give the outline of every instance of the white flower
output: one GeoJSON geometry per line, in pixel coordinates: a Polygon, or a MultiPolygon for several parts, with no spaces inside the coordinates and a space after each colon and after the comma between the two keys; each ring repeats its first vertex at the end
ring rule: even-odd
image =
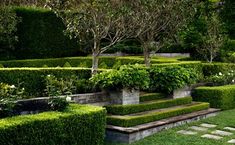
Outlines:
{"type": "Polygon", "coordinates": [[[23,92],[25,89],[26,88],[22,88],[23,92]]]}
{"type": "Polygon", "coordinates": [[[52,75],[47,75],[47,77],[50,77],[52,75]]]}
{"type": "Polygon", "coordinates": [[[233,82],[234,84],[235,80],[232,80],[232,84],[233,82]]]}
{"type": "Polygon", "coordinates": [[[235,71],[231,70],[232,73],[235,71]]]}
{"type": "Polygon", "coordinates": [[[10,88],[12,88],[12,89],[17,87],[14,86],[16,85],[11,85],[10,88]]]}
{"type": "Polygon", "coordinates": [[[219,71],[219,75],[222,76],[222,73],[220,72],[219,71]]]}

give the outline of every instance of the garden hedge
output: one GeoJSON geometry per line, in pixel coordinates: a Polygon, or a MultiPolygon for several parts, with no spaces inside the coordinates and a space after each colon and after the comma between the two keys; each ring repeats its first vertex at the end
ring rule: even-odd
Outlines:
{"type": "Polygon", "coordinates": [[[235,64],[233,63],[203,63],[203,72],[204,76],[209,76],[214,75],[220,73],[218,72],[224,73],[228,72],[232,70],[235,70],[235,64]]]}
{"type": "Polygon", "coordinates": [[[15,7],[14,10],[16,12],[17,16],[21,18],[21,22],[18,24],[17,29],[18,43],[16,46],[15,53],[13,54],[16,59],[37,58],[65,57],[66,56],[77,56],[86,55],[84,51],[81,50],[81,46],[74,40],[70,40],[69,37],[65,36],[64,33],[65,27],[61,19],[60,19],[51,11],[47,9],[32,7],[15,7]]]}
{"type": "Polygon", "coordinates": [[[210,105],[208,104],[210,103],[199,103],[197,104],[191,105],[179,108],[157,112],[149,113],[141,115],[133,116],[108,116],[107,119],[107,123],[111,125],[113,125],[125,127],[130,127],[138,125],[155,121],[167,118],[190,113],[197,111],[208,109],[210,105]]]}
{"type": "Polygon", "coordinates": [[[115,105],[105,106],[106,109],[108,113],[115,115],[125,115],[135,113],[141,112],[148,111],[156,109],[166,108],[174,106],[188,104],[192,102],[192,98],[190,97],[186,97],[184,98],[174,99],[166,100],[154,101],[147,103],[140,104],[126,105],[115,105]]]}
{"type": "Polygon", "coordinates": [[[223,110],[235,108],[235,85],[228,85],[226,86],[208,87],[199,87],[194,90],[192,94],[193,98],[193,100],[198,101],[209,102],[211,105],[211,107],[223,109],[223,110]]]}
{"type": "Polygon", "coordinates": [[[0,144],[3,145],[103,145],[104,136],[106,123],[106,112],[104,108],[99,107],[80,105],[71,104],[68,109],[63,112],[47,112],[31,115],[24,115],[0,119],[0,144]]]}
{"type": "Polygon", "coordinates": [[[162,99],[168,97],[164,94],[160,93],[147,93],[145,94],[140,96],[140,102],[152,101],[155,100],[162,99]]]}
{"type": "MultiPolygon", "coordinates": [[[[0,61],[1,64],[5,67],[42,67],[46,64],[49,68],[50,67],[64,66],[64,64],[68,63],[73,67],[86,67],[90,68],[92,65],[92,57],[88,56],[90,57],[72,57],[62,58],[42,59],[34,59],[20,60],[0,61]]],[[[120,64],[118,65],[131,64],[136,64],[136,63],[140,64],[144,64],[144,58],[140,57],[134,57],[132,56],[128,57],[124,57],[106,56],[102,56],[104,57],[99,57],[99,64],[101,68],[105,68],[100,65],[105,64],[107,68],[111,68],[117,64],[118,63],[120,64]]],[[[153,58],[152,63],[170,63],[178,61],[176,60],[171,60],[173,59],[168,60],[166,59],[162,60],[154,59],[153,58]]]]}
{"type": "Polygon", "coordinates": [[[17,85],[18,83],[22,83],[22,87],[24,87],[27,94],[32,96],[33,97],[39,96],[43,96],[45,88],[45,83],[44,81],[46,76],[50,74],[55,76],[58,77],[64,78],[69,77],[72,75],[78,76],[79,79],[89,79],[91,76],[91,69],[81,68],[0,68],[0,82],[17,85]]]}

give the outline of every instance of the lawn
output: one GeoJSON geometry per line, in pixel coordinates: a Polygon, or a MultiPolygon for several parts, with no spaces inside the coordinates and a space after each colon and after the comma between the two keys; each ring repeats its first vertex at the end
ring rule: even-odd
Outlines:
{"type": "MultiPolygon", "coordinates": [[[[224,137],[220,140],[216,140],[201,138],[202,135],[207,134],[217,129],[223,130],[223,128],[228,126],[231,127],[235,127],[235,109],[231,110],[222,112],[217,116],[206,119],[179,127],[172,129],[166,130],[154,135],[134,143],[131,145],[224,145],[228,144],[227,141],[228,141],[235,138],[235,132],[233,132],[234,134],[231,136],[224,137]],[[208,123],[217,125],[217,127],[209,130],[205,132],[199,132],[198,134],[194,135],[182,135],[176,132],[183,129],[186,130],[191,126],[195,125],[199,125],[202,123],[208,123]]],[[[106,143],[105,145],[128,145],[126,144],[106,143]]]]}

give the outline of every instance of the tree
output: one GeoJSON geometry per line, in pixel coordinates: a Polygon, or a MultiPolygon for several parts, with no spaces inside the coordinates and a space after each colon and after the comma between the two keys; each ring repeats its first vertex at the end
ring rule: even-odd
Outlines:
{"type": "Polygon", "coordinates": [[[9,51],[15,50],[14,49],[14,44],[17,42],[18,38],[15,34],[17,30],[17,23],[18,23],[20,19],[18,18],[17,17],[15,12],[8,7],[4,6],[5,5],[0,5],[0,51],[3,56],[3,53],[5,57],[8,58],[9,56],[9,51]]]}
{"type": "Polygon", "coordinates": [[[198,2],[194,0],[190,0],[184,1],[186,0],[136,0],[132,5],[134,13],[132,19],[139,26],[136,26],[136,37],[140,42],[144,50],[145,63],[148,68],[150,65],[150,51],[153,49],[158,50],[162,44],[166,39],[174,37],[174,36],[178,29],[188,21],[195,12],[195,4],[198,2]]]}
{"type": "Polygon", "coordinates": [[[62,18],[63,21],[66,26],[66,32],[69,36],[87,44],[92,44],[91,48],[92,52],[92,74],[96,74],[98,67],[98,58],[100,54],[104,52],[112,46],[118,42],[119,42],[133,33],[129,24],[131,22],[128,18],[129,10],[127,6],[124,2],[120,1],[100,0],[50,0],[48,5],[58,16],[62,18]],[[104,41],[105,43],[100,44],[104,41]]]}
{"type": "Polygon", "coordinates": [[[201,35],[202,40],[202,44],[201,48],[198,48],[198,52],[209,62],[212,63],[214,58],[216,57],[220,49],[223,45],[224,43],[224,39],[225,37],[222,30],[223,26],[223,24],[220,20],[217,12],[213,12],[212,14],[206,17],[205,18],[205,27],[207,27],[207,30],[205,34],[203,35],[201,35]]]}

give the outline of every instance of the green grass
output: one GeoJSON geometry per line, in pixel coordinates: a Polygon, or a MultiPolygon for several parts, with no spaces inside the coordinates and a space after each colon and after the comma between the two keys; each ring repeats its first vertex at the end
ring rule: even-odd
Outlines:
{"type": "MultiPolygon", "coordinates": [[[[194,125],[198,125],[202,123],[209,123],[219,125],[215,128],[218,129],[222,129],[227,126],[234,127],[235,127],[235,109],[231,110],[222,112],[217,116],[206,119],[196,122],[186,125],[172,129],[166,130],[159,133],[151,136],[139,141],[132,144],[133,145],[229,145],[227,142],[228,140],[235,139],[235,131],[233,136],[223,137],[223,139],[217,141],[208,139],[202,138],[200,136],[211,131],[211,128],[208,132],[202,133],[195,135],[181,135],[177,133],[176,132],[183,129],[187,129],[190,126],[194,125]]],[[[106,142],[105,145],[126,145],[128,144],[124,144],[108,143],[106,142]]]]}

